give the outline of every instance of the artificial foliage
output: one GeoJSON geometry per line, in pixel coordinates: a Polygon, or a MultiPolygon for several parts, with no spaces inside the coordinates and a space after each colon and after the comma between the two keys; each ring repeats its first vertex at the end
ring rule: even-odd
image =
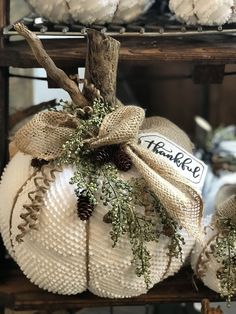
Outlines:
{"type": "Polygon", "coordinates": [[[227,302],[229,306],[231,299],[236,292],[236,226],[231,219],[227,218],[219,218],[218,223],[219,227],[222,231],[217,237],[215,246],[213,250],[213,253],[217,260],[221,265],[217,272],[217,277],[220,283],[221,293],[222,297],[227,296],[227,302]]]}
{"type": "Polygon", "coordinates": [[[144,179],[141,180],[137,179],[132,182],[134,182],[135,192],[135,196],[136,204],[143,206],[147,209],[147,214],[153,219],[151,220],[156,220],[157,224],[155,225],[161,225],[162,229],[157,231],[156,234],[158,237],[162,234],[166,236],[170,239],[168,247],[167,253],[171,258],[173,257],[182,259],[182,247],[185,243],[184,239],[178,231],[181,227],[168,215],[164,207],[160,201],[154,193],[148,188],[144,179]]]}
{"type": "Polygon", "coordinates": [[[80,219],[85,220],[89,219],[98,201],[102,201],[103,205],[107,208],[107,213],[103,219],[104,223],[111,223],[111,228],[110,235],[114,248],[121,237],[125,235],[129,238],[133,256],[132,263],[135,265],[136,275],[144,278],[147,288],[151,283],[150,275],[151,259],[151,255],[148,249],[147,243],[151,241],[158,241],[161,234],[167,236],[169,240],[167,252],[170,258],[170,263],[172,258],[182,258],[182,246],[184,243],[184,239],[178,232],[178,227],[176,222],[168,216],[167,212],[158,199],[146,186],[144,179],[133,179],[129,182],[122,180],[119,175],[119,171],[128,171],[132,166],[132,162],[119,145],[114,145],[103,147],[96,149],[92,149],[85,143],[98,135],[99,129],[105,116],[114,110],[100,99],[95,99],[92,107],[77,110],[73,104],[65,104],[63,110],[80,118],[79,126],[71,137],[63,146],[64,154],[57,162],[61,165],[71,164],[75,169],[74,174],[70,181],[70,183],[76,186],[75,191],[78,201],[78,215],[80,219]],[[138,206],[145,207],[145,212],[135,210],[138,206]],[[165,233],[167,229],[172,232],[165,233]]]}

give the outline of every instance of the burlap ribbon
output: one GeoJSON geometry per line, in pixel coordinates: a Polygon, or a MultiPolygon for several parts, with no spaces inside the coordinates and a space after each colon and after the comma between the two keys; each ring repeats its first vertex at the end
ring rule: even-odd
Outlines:
{"type": "MultiPolygon", "coordinates": [[[[149,187],[156,195],[167,210],[169,215],[182,226],[191,234],[195,236],[198,235],[201,216],[202,216],[202,202],[200,197],[196,191],[190,186],[188,181],[182,176],[160,156],[155,154],[138,144],[138,133],[144,121],[145,114],[143,109],[135,106],[120,107],[114,112],[106,116],[102,124],[98,137],[89,141],[91,147],[96,148],[102,146],[116,144],[122,144],[124,149],[131,159],[133,164],[144,179],[149,187]]],[[[158,129],[158,121],[163,119],[158,118],[152,120],[147,131],[156,131],[160,133],[158,129]]],[[[178,128],[175,127],[174,133],[178,132],[178,128]]]]}
{"type": "Polygon", "coordinates": [[[63,145],[70,137],[79,124],[79,120],[68,114],[63,112],[57,112],[49,111],[47,112],[42,112],[34,116],[32,120],[20,129],[16,134],[14,138],[14,142],[16,146],[19,150],[32,156],[32,157],[47,160],[52,160],[62,155],[63,149],[63,145]]]}
{"type": "Polygon", "coordinates": [[[234,184],[225,184],[218,192],[216,198],[216,210],[215,219],[217,222],[218,217],[223,218],[230,219],[236,226],[236,185],[234,184]]]}
{"type": "MultiPolygon", "coordinates": [[[[97,148],[103,146],[115,144],[121,144],[126,152],[130,157],[133,164],[141,175],[146,181],[149,188],[154,192],[166,209],[168,213],[176,222],[187,230],[192,235],[199,236],[199,227],[202,214],[202,203],[201,198],[195,190],[190,186],[188,181],[171,166],[164,159],[138,144],[138,135],[144,123],[144,127],[148,125],[148,129],[141,131],[143,132],[152,130],[161,133],[164,129],[166,134],[162,134],[173,140],[175,137],[181,147],[181,141],[185,149],[190,149],[191,143],[183,131],[167,120],[159,117],[150,119],[144,122],[145,115],[144,110],[135,106],[120,107],[106,116],[100,128],[98,136],[87,141],[91,148],[97,148]]],[[[40,120],[35,118],[31,122],[30,128],[26,125],[16,136],[16,144],[20,150],[39,158],[50,159],[54,154],[54,158],[59,156],[62,152],[63,141],[66,141],[71,133],[72,128],[66,133],[61,132],[62,128],[67,130],[68,125],[61,124],[53,130],[49,130],[54,134],[45,135],[45,130],[40,134],[44,137],[40,139],[35,134],[36,130],[40,130],[40,125],[36,122],[40,120]],[[43,140],[47,142],[51,142],[50,148],[48,153],[48,145],[40,145],[43,140]],[[45,156],[42,154],[47,147],[47,152],[45,156]],[[27,139],[22,139],[22,133],[27,139]],[[27,141],[27,145],[21,145],[27,141]],[[33,132],[34,136],[30,133],[33,132]]],[[[50,115],[53,121],[53,114],[57,114],[57,118],[59,119],[58,113],[51,112],[43,114],[50,115]]],[[[61,118],[65,118],[62,113],[61,118]]]]}

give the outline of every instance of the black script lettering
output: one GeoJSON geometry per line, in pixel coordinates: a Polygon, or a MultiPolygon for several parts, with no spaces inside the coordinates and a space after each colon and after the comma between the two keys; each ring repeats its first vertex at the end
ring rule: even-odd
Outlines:
{"type": "Polygon", "coordinates": [[[181,166],[181,167],[184,171],[186,169],[193,174],[194,179],[195,178],[199,177],[199,174],[197,174],[198,171],[199,173],[200,169],[201,168],[197,167],[194,168],[187,166],[193,162],[194,161],[190,158],[186,158],[183,162],[181,166]]]}
{"type": "Polygon", "coordinates": [[[184,154],[180,152],[181,153],[177,153],[174,159],[174,163],[179,167],[181,167],[182,163],[182,159],[184,156],[184,154]]]}
{"type": "Polygon", "coordinates": [[[161,150],[165,151],[162,153],[166,152],[165,154],[166,156],[166,153],[172,153],[172,150],[169,150],[165,148],[165,143],[161,141],[157,143],[156,142],[154,149],[152,150],[156,153],[160,153],[160,149],[161,150]]]}
{"type": "Polygon", "coordinates": [[[187,167],[188,170],[192,172],[190,167],[186,166],[192,163],[192,159],[188,158],[186,158],[182,163],[181,167],[184,171],[187,167]]]}
{"type": "Polygon", "coordinates": [[[148,143],[147,148],[148,149],[149,149],[156,154],[158,154],[168,159],[174,163],[177,167],[182,169],[184,171],[186,170],[192,174],[193,178],[197,178],[201,175],[200,170],[201,172],[201,169],[198,165],[194,168],[193,164],[191,168],[191,164],[195,161],[192,158],[188,157],[186,159],[186,154],[185,154],[181,152],[176,153],[176,155],[173,154],[173,150],[169,148],[168,150],[166,147],[166,143],[162,141],[156,142],[154,141],[156,140],[145,140],[145,143],[148,143]]]}
{"type": "Polygon", "coordinates": [[[198,167],[195,167],[194,171],[191,173],[193,173],[193,177],[196,178],[197,178],[201,175],[197,173],[201,170],[200,167],[196,166],[198,167]]]}
{"type": "Polygon", "coordinates": [[[146,141],[144,142],[149,143],[147,147],[148,149],[152,148],[150,147],[155,144],[154,140],[150,141],[146,141]]]}

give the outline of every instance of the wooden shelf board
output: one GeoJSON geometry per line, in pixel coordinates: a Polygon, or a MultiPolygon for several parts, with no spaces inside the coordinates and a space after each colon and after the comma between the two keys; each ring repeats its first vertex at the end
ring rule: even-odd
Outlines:
{"type": "Polygon", "coordinates": [[[75,309],[87,307],[94,307],[118,305],[136,305],[151,304],[163,302],[173,303],[182,302],[199,302],[206,297],[212,301],[222,301],[222,299],[215,293],[203,285],[200,281],[196,281],[198,292],[192,282],[192,271],[188,268],[184,269],[176,275],[165,280],[161,283],[155,286],[145,295],[129,299],[108,299],[98,297],[89,292],[85,292],[75,296],[61,296],[44,291],[32,284],[17,268],[5,272],[5,281],[3,277],[0,283],[0,306],[10,308],[16,310],[26,310],[59,309],[64,308],[71,309],[75,309]]]}
{"type": "MultiPolygon", "coordinates": [[[[157,38],[153,37],[149,38],[118,38],[121,42],[120,62],[143,64],[146,62],[177,62],[188,62],[214,64],[225,64],[236,63],[236,43],[231,36],[213,36],[212,36],[172,38],[157,38]]],[[[67,67],[74,66],[80,66],[84,65],[86,50],[86,41],[83,39],[57,39],[43,40],[46,49],[58,66],[63,66],[67,67]]],[[[3,49],[0,49],[0,66],[27,67],[39,67],[30,49],[25,41],[21,40],[7,43],[3,49]]]]}

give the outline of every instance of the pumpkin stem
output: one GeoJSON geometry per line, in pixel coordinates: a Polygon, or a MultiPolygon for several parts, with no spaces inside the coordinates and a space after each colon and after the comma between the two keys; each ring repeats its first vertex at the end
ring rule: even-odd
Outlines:
{"type": "Polygon", "coordinates": [[[89,105],[88,101],[83,95],[79,89],[78,85],[74,81],[70,79],[64,71],[58,68],[50,57],[45,50],[40,39],[23,24],[22,23],[18,23],[13,26],[17,32],[24,37],[30,46],[38,62],[46,71],[48,76],[56,82],[57,82],[59,86],[69,93],[71,97],[73,102],[79,107],[84,107],[89,105]]]}

